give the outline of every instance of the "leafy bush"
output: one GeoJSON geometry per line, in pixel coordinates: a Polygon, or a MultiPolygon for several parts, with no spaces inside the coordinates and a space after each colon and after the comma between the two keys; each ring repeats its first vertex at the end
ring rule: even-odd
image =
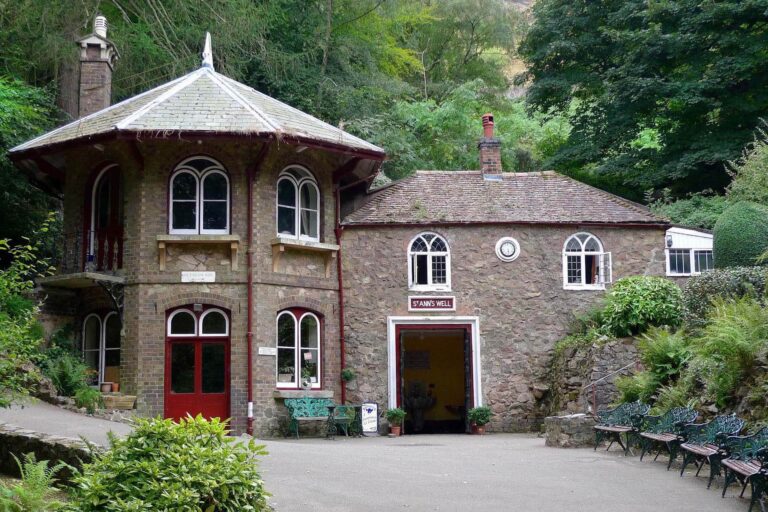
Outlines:
{"type": "Polygon", "coordinates": [[[760,257],[768,246],[768,207],[751,202],[743,201],[727,208],[719,218],[714,228],[714,236],[713,247],[715,268],[721,268],[756,265],[760,257]]]}
{"type": "Polygon", "coordinates": [[[386,414],[386,418],[390,425],[395,426],[403,425],[402,424],[406,415],[406,413],[403,409],[399,408],[392,408],[387,410],[386,414]]]}
{"type": "Polygon", "coordinates": [[[753,298],[747,297],[730,301],[719,300],[715,303],[708,323],[695,343],[696,360],[694,365],[708,395],[721,407],[726,405],[732,397],[732,393],[742,384],[753,369],[757,359],[768,351],[768,310],[753,298]]]}
{"type": "Polygon", "coordinates": [[[649,371],[642,371],[630,376],[624,376],[616,378],[616,386],[620,397],[619,402],[631,402],[639,400],[643,402],[647,402],[651,401],[658,388],[658,382],[649,371]]]}
{"type": "Polygon", "coordinates": [[[101,408],[103,406],[103,402],[101,394],[98,390],[90,387],[82,387],[75,392],[74,397],[75,405],[81,408],[85,408],[89,414],[93,414],[97,408],[101,408]]]}
{"type": "Polygon", "coordinates": [[[476,425],[481,426],[489,423],[492,416],[492,412],[489,406],[478,406],[470,409],[467,414],[469,422],[476,425]]]}
{"type": "Polygon", "coordinates": [[[27,453],[24,457],[23,463],[14,455],[21,474],[21,483],[14,485],[0,483],[0,509],[4,512],[44,512],[60,510],[63,503],[53,498],[59,492],[54,486],[56,473],[67,465],[63,463],[50,467],[49,461],[43,460],[38,462],[34,453],[27,453]]]}
{"type": "Polygon", "coordinates": [[[693,354],[689,343],[682,331],[671,332],[667,329],[654,328],[640,338],[639,345],[640,358],[649,373],[659,386],[665,385],[677,377],[693,354]]]}
{"type": "Polygon", "coordinates": [[[73,512],[163,510],[218,512],[233,511],[267,511],[266,494],[256,463],[257,456],[265,455],[264,447],[255,444],[253,440],[240,441],[228,435],[226,423],[217,419],[207,420],[199,416],[183,419],[176,423],[169,419],[137,419],[133,432],[123,439],[111,437],[109,450],[96,455],[93,462],[84,465],[82,472],[73,477],[74,487],[71,495],[73,512]]]}
{"type": "Polygon", "coordinates": [[[761,267],[734,267],[723,269],[716,269],[690,278],[683,287],[683,298],[684,320],[687,326],[698,327],[704,325],[713,300],[718,299],[729,299],[750,296],[761,297],[765,295],[768,278],[768,269],[761,267]]]}
{"type": "Polygon", "coordinates": [[[673,200],[670,191],[665,190],[662,198],[656,200],[649,203],[651,210],[656,214],[669,219],[675,224],[712,230],[718,218],[729,204],[724,196],[716,195],[706,195],[702,193],[691,194],[684,199],[673,200]]]}
{"type": "Polygon", "coordinates": [[[607,294],[603,316],[604,327],[611,333],[617,336],[625,336],[639,333],[652,326],[675,326],[680,323],[682,315],[682,295],[680,289],[672,282],[664,278],[648,276],[633,276],[618,280],[607,294]]]}
{"type": "MultiPolygon", "coordinates": [[[[763,129],[758,129],[756,140],[746,147],[740,159],[730,164],[733,179],[727,190],[728,197],[732,202],[747,201],[768,205],[768,135],[763,129]]],[[[764,121],[763,126],[768,127],[764,121]]]]}
{"type": "Polygon", "coordinates": [[[76,396],[77,392],[87,387],[89,368],[82,360],[81,358],[67,351],[57,351],[53,358],[44,360],[41,365],[43,372],[52,382],[60,395],[67,396],[76,396]]]}

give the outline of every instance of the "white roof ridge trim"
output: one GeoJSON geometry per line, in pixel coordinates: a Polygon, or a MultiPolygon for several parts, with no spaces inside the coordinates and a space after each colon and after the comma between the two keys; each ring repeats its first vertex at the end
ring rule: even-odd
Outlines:
{"type": "Polygon", "coordinates": [[[205,68],[201,68],[182,77],[184,79],[172,87],[146,105],[116,124],[115,128],[120,129],[127,129],[129,125],[142,116],[188,86],[193,83],[201,76],[205,68]]]}
{"type": "Polygon", "coordinates": [[[248,111],[261,122],[263,122],[273,130],[279,132],[283,131],[277,123],[264,113],[259,111],[248,103],[249,102],[224,81],[219,78],[219,76],[223,76],[211,69],[203,68],[208,70],[213,81],[225,92],[233,99],[248,111]]]}
{"type": "Polygon", "coordinates": [[[27,146],[31,145],[39,140],[49,137],[59,132],[76,124],[82,123],[95,117],[115,109],[145,96],[151,93],[157,92],[157,89],[163,87],[173,87],[174,84],[185,79],[189,75],[184,75],[167,83],[150,89],[134,96],[132,96],[110,106],[81,118],[72,121],[50,131],[42,134],[17,146],[10,149],[9,152],[14,152],[22,150],[27,146]]]}

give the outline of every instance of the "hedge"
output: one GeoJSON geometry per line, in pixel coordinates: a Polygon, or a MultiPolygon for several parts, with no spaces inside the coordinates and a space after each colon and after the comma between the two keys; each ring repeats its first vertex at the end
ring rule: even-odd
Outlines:
{"type": "Polygon", "coordinates": [[[768,249],[768,207],[751,202],[743,201],[735,204],[725,210],[716,223],[714,229],[714,260],[716,268],[724,268],[756,265],[758,258],[768,249]]]}
{"type": "Polygon", "coordinates": [[[690,278],[683,287],[683,296],[684,318],[686,325],[696,327],[703,325],[713,300],[717,298],[738,298],[748,295],[765,296],[768,279],[768,267],[737,267],[722,269],[716,269],[690,278]]]}

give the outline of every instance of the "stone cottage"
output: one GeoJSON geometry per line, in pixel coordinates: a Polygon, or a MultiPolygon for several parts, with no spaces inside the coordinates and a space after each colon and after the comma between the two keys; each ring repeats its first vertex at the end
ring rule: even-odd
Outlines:
{"type": "Polygon", "coordinates": [[[94,383],[118,382],[122,391],[137,395],[138,413],[178,418],[188,413],[232,418],[233,429],[264,435],[275,433],[285,410],[282,399],[309,394],[338,401],[376,401],[383,408],[399,405],[409,409],[408,432],[464,431],[466,408],[486,403],[496,411],[496,429],[527,429],[541,419],[537,404],[553,344],[565,331],[572,314],[596,301],[614,278],[641,273],[664,275],[664,222],[640,206],[554,173],[503,173],[491,115],[484,116],[479,171],[425,171],[375,191],[370,187],[385,157],[384,150],[215,72],[208,38],[200,69],[110,107],[111,75],[119,55],[106,35],[106,22],[99,17],[94,33],[80,41],[79,98],[73,115],[79,119],[12,149],[9,156],[39,187],[64,199],[63,257],[56,275],[40,280],[49,316],[77,326],[83,356],[94,371],[94,383]],[[340,377],[342,368],[352,369],[358,377],[347,386],[340,377]]]}

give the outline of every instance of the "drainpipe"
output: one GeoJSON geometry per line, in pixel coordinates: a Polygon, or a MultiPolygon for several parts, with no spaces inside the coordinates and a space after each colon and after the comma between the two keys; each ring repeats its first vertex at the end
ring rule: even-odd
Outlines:
{"type": "MultiPolygon", "coordinates": [[[[343,286],[341,242],[343,232],[343,228],[340,222],[340,197],[341,187],[336,187],[335,194],[335,216],[336,222],[335,233],[336,243],[339,247],[337,258],[338,297],[339,305],[340,365],[342,371],[345,367],[345,328],[344,303],[343,286]]],[[[346,382],[341,378],[341,404],[346,404],[346,382]]]]}
{"type": "Polygon", "coordinates": [[[247,421],[246,434],[253,436],[253,430],[253,348],[253,226],[253,190],[255,177],[265,159],[272,142],[271,139],[264,144],[252,167],[247,172],[247,213],[248,217],[247,226],[247,241],[248,246],[246,254],[247,264],[247,368],[247,421]]]}

